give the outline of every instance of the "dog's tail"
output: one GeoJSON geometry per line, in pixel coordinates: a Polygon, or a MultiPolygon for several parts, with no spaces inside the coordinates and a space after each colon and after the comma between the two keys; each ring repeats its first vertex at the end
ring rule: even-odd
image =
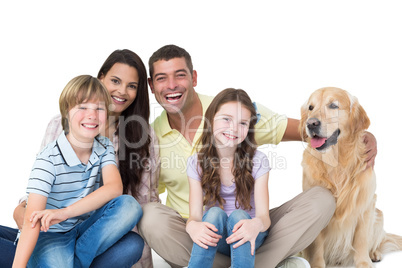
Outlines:
{"type": "Polygon", "coordinates": [[[402,237],[394,234],[386,233],[384,238],[379,246],[379,248],[380,252],[384,254],[390,252],[394,251],[398,251],[402,250],[402,237]]]}

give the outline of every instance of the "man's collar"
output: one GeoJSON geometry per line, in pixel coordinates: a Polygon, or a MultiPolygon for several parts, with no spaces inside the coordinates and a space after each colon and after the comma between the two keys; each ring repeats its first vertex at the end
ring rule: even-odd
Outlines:
{"type": "MultiPolygon", "coordinates": [[[[173,131],[169,123],[169,119],[166,110],[163,110],[160,116],[160,127],[161,135],[163,136],[173,131]]],[[[210,98],[212,99],[214,97],[210,97],[202,94],[196,93],[197,94],[202,106],[202,117],[204,117],[206,110],[208,107],[210,103],[211,102],[207,100],[210,98]]],[[[203,126],[203,119],[202,122],[201,126],[203,126]]]]}

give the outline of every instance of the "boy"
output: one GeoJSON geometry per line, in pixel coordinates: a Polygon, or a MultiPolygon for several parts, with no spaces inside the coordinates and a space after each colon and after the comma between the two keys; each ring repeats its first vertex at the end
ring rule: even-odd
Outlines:
{"type": "Polygon", "coordinates": [[[110,97],[107,91],[99,80],[88,75],[82,75],[71,80],[64,89],[59,100],[62,123],[64,131],[57,140],[51,143],[38,155],[31,173],[27,189],[29,196],[22,232],[19,240],[14,260],[13,267],[54,267],[89,267],[93,259],[119,240],[122,236],[131,230],[142,216],[142,209],[132,196],[122,195],[122,182],[116,165],[114,149],[110,141],[106,138],[99,135],[107,120],[110,102],[110,97]]]}

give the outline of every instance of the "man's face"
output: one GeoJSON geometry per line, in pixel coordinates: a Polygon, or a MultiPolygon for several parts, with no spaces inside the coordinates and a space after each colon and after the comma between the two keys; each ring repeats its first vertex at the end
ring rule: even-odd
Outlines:
{"type": "Polygon", "coordinates": [[[197,75],[195,70],[191,74],[184,58],[174,58],[167,61],[165,60],[160,60],[153,63],[154,71],[153,78],[149,80],[149,84],[154,95],[159,104],[170,114],[180,113],[185,113],[186,109],[190,108],[195,92],[194,88],[197,84],[197,75]]]}

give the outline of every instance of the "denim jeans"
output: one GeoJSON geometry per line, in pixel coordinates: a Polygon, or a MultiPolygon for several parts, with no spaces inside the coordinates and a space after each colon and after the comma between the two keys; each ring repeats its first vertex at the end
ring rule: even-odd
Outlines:
{"type": "MultiPolygon", "coordinates": [[[[130,267],[139,261],[142,255],[144,243],[143,239],[135,232],[129,232],[117,242],[103,253],[95,258],[90,267],[95,268],[122,267],[130,267]]],[[[18,229],[8,228],[10,227],[0,226],[0,268],[11,268],[15,254],[16,246],[14,243],[18,233],[18,229]]]]}
{"type": "Polygon", "coordinates": [[[227,215],[220,207],[211,207],[204,215],[202,220],[213,224],[219,230],[216,232],[222,236],[216,247],[209,246],[207,250],[199,246],[195,242],[193,245],[191,256],[188,267],[192,267],[196,268],[201,267],[212,267],[215,255],[217,251],[223,254],[231,257],[231,268],[241,268],[254,267],[255,254],[255,250],[261,246],[268,234],[268,230],[264,232],[260,232],[255,241],[255,246],[254,255],[251,255],[251,245],[249,241],[234,250],[233,246],[236,242],[229,245],[226,242],[226,238],[230,236],[236,223],[243,219],[252,219],[244,210],[236,210],[231,213],[229,217],[227,215]]]}
{"type": "Polygon", "coordinates": [[[133,264],[124,262],[123,266],[115,262],[121,263],[121,259],[125,254],[125,248],[121,251],[110,246],[115,244],[120,248],[128,243],[128,241],[134,241],[137,253],[134,261],[138,261],[142,253],[144,242],[138,235],[130,233],[127,238],[122,239],[137,223],[142,216],[142,211],[141,207],[133,197],[128,195],[122,195],[112,200],[96,211],[86,220],[80,223],[68,232],[63,233],[49,232],[41,232],[34,250],[28,263],[28,267],[90,267],[91,263],[94,262],[91,267],[129,267],[133,264]],[[104,252],[110,256],[99,256],[103,259],[93,259],[104,252]]]}
{"type": "Polygon", "coordinates": [[[18,229],[15,229],[3,226],[0,226],[0,267],[5,268],[11,268],[12,266],[13,261],[15,253],[16,247],[14,244],[14,242],[16,239],[18,233],[18,229]]]}

